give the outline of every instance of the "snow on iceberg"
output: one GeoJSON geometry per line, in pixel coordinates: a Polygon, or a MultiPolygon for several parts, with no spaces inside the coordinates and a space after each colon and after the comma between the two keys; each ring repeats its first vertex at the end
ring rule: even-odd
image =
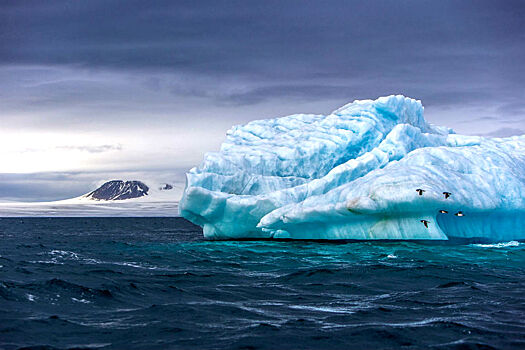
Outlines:
{"type": "Polygon", "coordinates": [[[242,126],[233,126],[219,152],[207,153],[201,166],[189,170],[185,191],[179,207],[182,216],[203,227],[205,237],[216,239],[261,238],[314,239],[432,239],[445,240],[451,237],[502,240],[525,239],[525,136],[496,139],[457,135],[447,128],[430,125],[424,120],[421,102],[400,95],[350,103],[327,115],[298,114],[274,119],[254,121],[242,126]],[[450,192],[447,199],[443,192],[450,192]]]}

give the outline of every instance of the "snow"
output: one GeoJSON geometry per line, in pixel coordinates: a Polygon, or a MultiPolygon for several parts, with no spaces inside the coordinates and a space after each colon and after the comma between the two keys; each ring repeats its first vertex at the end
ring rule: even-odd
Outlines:
{"type": "Polygon", "coordinates": [[[242,126],[236,126],[229,130],[220,152],[208,153],[200,166],[190,170],[180,207],[181,215],[204,228],[205,237],[218,239],[243,238],[332,239],[432,239],[445,240],[452,237],[506,240],[525,239],[525,136],[498,139],[457,135],[450,129],[429,124],[425,121],[421,102],[399,95],[380,98],[376,100],[356,101],[340,108],[328,115],[299,114],[275,119],[254,121],[242,126]],[[418,187],[426,191],[420,196],[417,192],[418,187]],[[442,192],[451,192],[451,196],[446,199],[442,192]],[[453,215],[461,210],[465,216],[453,215]],[[428,228],[421,221],[428,220],[428,228]]]}
{"type": "Polygon", "coordinates": [[[182,192],[176,184],[172,190],[160,190],[157,181],[149,181],[145,184],[155,184],[149,187],[148,195],[136,198],[121,200],[97,200],[90,198],[85,195],[65,200],[44,202],[10,202],[0,203],[0,217],[26,217],[39,216],[48,217],[52,216],[67,217],[102,216],[109,217],[113,217],[117,216],[122,217],[168,217],[177,216],[178,212],[178,203],[182,192]]]}

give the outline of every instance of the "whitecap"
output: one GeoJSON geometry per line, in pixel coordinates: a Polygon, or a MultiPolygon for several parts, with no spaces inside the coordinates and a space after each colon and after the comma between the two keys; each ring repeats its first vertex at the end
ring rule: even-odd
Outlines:
{"type": "Polygon", "coordinates": [[[57,256],[65,258],[69,258],[74,260],[78,260],[79,258],[78,254],[74,252],[59,250],[53,250],[49,252],[50,255],[57,256]]]}
{"type": "Polygon", "coordinates": [[[72,297],[72,299],[71,297],[72,301],[77,302],[88,304],[92,302],[85,299],[79,299],[72,297]]]}
{"type": "Polygon", "coordinates": [[[75,344],[69,346],[72,348],[99,348],[108,346],[112,344],[113,343],[91,343],[87,344],[75,344]]]}
{"type": "Polygon", "coordinates": [[[516,247],[520,245],[520,242],[516,241],[508,241],[510,242],[506,242],[491,244],[473,244],[473,246],[487,248],[501,248],[512,247],[516,247]]]}

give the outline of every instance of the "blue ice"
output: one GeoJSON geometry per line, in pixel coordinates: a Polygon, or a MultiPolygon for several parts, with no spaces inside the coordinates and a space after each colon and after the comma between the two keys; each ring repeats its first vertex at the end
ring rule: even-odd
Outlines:
{"type": "Polygon", "coordinates": [[[205,237],[215,239],[261,238],[314,239],[421,239],[444,240],[451,238],[483,238],[502,241],[525,239],[525,135],[506,138],[489,138],[457,135],[450,129],[429,124],[424,118],[424,110],[420,101],[398,95],[350,103],[327,115],[299,114],[273,119],[255,121],[230,129],[220,151],[207,153],[202,163],[187,173],[187,183],[180,205],[181,216],[203,227],[205,237]],[[443,192],[451,193],[447,199],[443,192]]]}

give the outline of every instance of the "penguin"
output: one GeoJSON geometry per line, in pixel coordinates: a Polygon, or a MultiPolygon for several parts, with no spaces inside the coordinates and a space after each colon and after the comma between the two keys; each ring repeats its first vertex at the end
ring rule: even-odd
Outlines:
{"type": "Polygon", "coordinates": [[[445,214],[449,212],[445,210],[439,210],[439,213],[445,214]]]}
{"type": "Polygon", "coordinates": [[[461,212],[463,211],[458,211],[458,212],[453,215],[455,215],[459,217],[461,217],[465,215],[461,212]]]}
{"type": "Polygon", "coordinates": [[[451,193],[449,192],[443,192],[443,194],[445,197],[445,199],[448,199],[451,195],[451,193]]]}
{"type": "Polygon", "coordinates": [[[422,222],[427,229],[428,227],[428,225],[429,221],[425,220],[420,220],[420,222],[422,222]]]}
{"type": "Polygon", "coordinates": [[[422,189],[416,189],[416,190],[420,196],[424,194],[422,193],[426,191],[422,189]]]}

